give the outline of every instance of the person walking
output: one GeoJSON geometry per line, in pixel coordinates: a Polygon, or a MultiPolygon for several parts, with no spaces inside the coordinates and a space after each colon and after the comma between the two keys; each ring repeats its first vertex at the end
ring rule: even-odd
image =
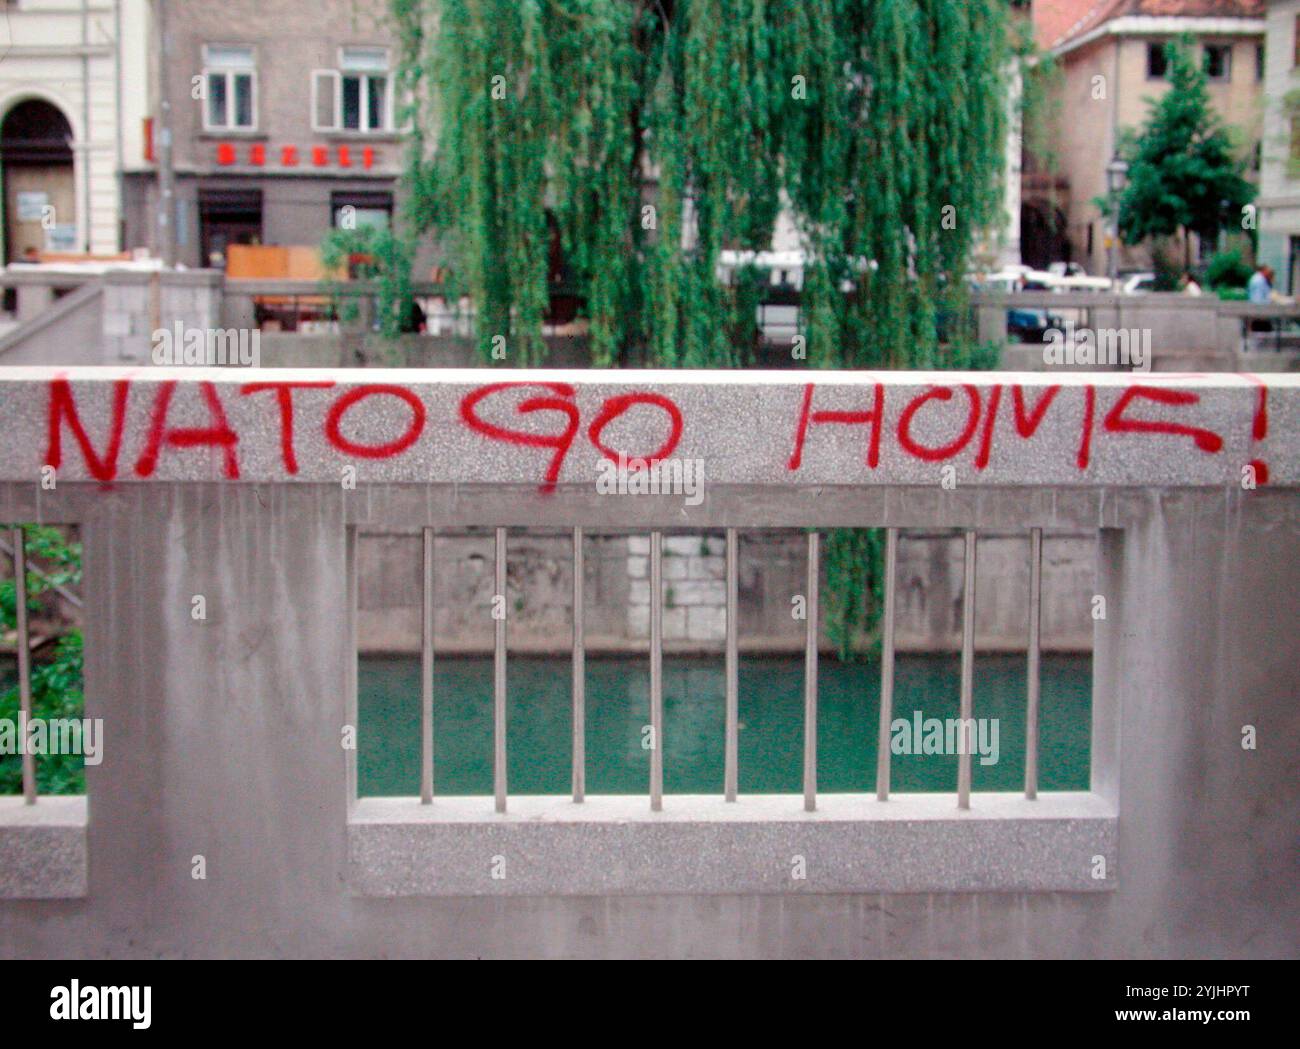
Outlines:
{"type": "MultiPolygon", "coordinates": [[[[1249,302],[1253,304],[1267,304],[1272,300],[1274,271],[1267,264],[1260,264],[1248,282],[1247,287],[1247,297],[1249,302]]],[[[1273,324],[1271,320],[1260,318],[1252,318],[1250,322],[1250,331],[1260,333],[1266,333],[1273,331],[1273,324]]]]}
{"type": "Polygon", "coordinates": [[[1249,302],[1257,304],[1266,304],[1270,301],[1273,289],[1273,270],[1268,265],[1260,264],[1248,282],[1247,287],[1247,295],[1249,302]]]}

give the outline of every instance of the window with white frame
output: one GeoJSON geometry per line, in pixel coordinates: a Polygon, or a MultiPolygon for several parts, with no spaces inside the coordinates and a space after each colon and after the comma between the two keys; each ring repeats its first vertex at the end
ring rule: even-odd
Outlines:
{"type": "Polygon", "coordinates": [[[205,45],[203,49],[204,129],[213,131],[254,130],[257,125],[256,63],[253,47],[248,45],[205,45]]]}
{"type": "Polygon", "coordinates": [[[318,70],[313,73],[312,110],[313,128],[318,131],[339,131],[365,133],[390,133],[394,127],[392,76],[389,69],[389,49],[378,47],[344,47],[340,49],[339,68],[335,70],[318,70]]]}

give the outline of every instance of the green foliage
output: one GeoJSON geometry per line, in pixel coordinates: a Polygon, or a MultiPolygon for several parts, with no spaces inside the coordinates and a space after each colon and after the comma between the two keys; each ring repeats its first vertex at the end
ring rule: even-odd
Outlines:
{"type": "MultiPolygon", "coordinates": [[[[1064,77],[1062,65],[1049,53],[1036,53],[1031,35],[1022,41],[1018,49],[1022,56],[1021,121],[1023,146],[1026,153],[1033,158],[1037,166],[1046,172],[1058,171],[1060,159],[1056,151],[1057,132],[1062,118],[1064,77]]],[[[1049,184],[1049,193],[1055,193],[1054,185],[1049,184]]]]}
{"type": "Polygon", "coordinates": [[[1206,279],[1209,287],[1216,290],[1225,289],[1244,289],[1253,273],[1253,269],[1245,260],[1240,249],[1235,248],[1216,252],[1209,262],[1206,273],[1206,279]]]}
{"type": "Polygon", "coordinates": [[[753,284],[718,280],[719,251],[767,249],[781,204],[788,204],[811,261],[805,276],[804,318],[811,364],[818,366],[934,366],[948,363],[936,335],[936,315],[959,286],[973,236],[999,217],[1007,74],[1013,53],[1000,0],[565,0],[447,0],[434,6],[429,0],[391,0],[404,73],[416,96],[411,214],[420,232],[434,232],[478,310],[478,336],[485,355],[494,334],[506,334],[514,365],[537,364],[546,352],[540,336],[550,282],[557,278],[552,239],[562,247],[567,273],[585,299],[594,364],[609,365],[642,358],[664,366],[726,367],[746,364],[749,342],[735,337],[752,326],[753,284]]]}
{"type": "MultiPolygon", "coordinates": [[[[810,367],[978,367],[993,352],[960,335],[941,339],[940,320],[965,315],[965,270],[977,234],[1001,222],[1008,72],[1032,50],[1028,35],[1014,41],[1001,0],[441,0],[390,0],[404,85],[413,97],[409,216],[416,234],[435,237],[456,283],[475,303],[480,351],[488,361],[493,335],[506,335],[512,366],[537,365],[546,355],[541,330],[551,284],[573,283],[585,303],[593,364],[738,368],[752,362],[761,282],[755,270],[719,280],[720,252],[768,249],[778,212],[789,209],[806,255],[801,316],[810,367]]],[[[880,535],[860,530],[828,537],[828,627],[842,649],[873,620],[879,588],[880,535]]],[[[1053,70],[1046,65],[1027,90],[1027,106],[1049,89],[1053,70]]]]}
{"type": "MultiPolygon", "coordinates": [[[[44,719],[84,717],[82,631],[74,629],[58,639],[49,658],[32,663],[31,679],[33,716],[44,719]]],[[[29,615],[40,610],[40,597],[57,585],[76,586],[81,580],[81,544],[67,542],[59,529],[26,524],[24,531],[29,562],[27,589],[29,615]],[[38,560],[49,578],[43,578],[30,571],[30,560],[38,560]]],[[[40,755],[36,762],[38,792],[45,794],[84,794],[84,761],[80,755],[40,755]]],[[[0,579],[0,633],[9,633],[16,628],[16,587],[12,578],[0,579]]],[[[0,794],[21,792],[21,757],[17,755],[0,756],[0,794]]],[[[0,691],[0,720],[18,721],[19,695],[15,674],[13,684],[0,691]]]]}
{"type": "Polygon", "coordinates": [[[1193,57],[1187,40],[1166,45],[1170,89],[1153,107],[1151,114],[1128,152],[1128,183],[1119,200],[1119,230],[1124,241],[1132,245],[1150,237],[1166,237],[1191,232],[1213,241],[1222,229],[1233,227],[1243,207],[1254,199],[1254,189],[1243,176],[1244,162],[1233,155],[1233,139],[1211,107],[1204,72],[1193,57]]]}
{"type": "Polygon", "coordinates": [[[965,340],[955,343],[953,349],[954,367],[966,370],[997,370],[1001,359],[1002,345],[998,340],[992,339],[979,342],[965,340]]]}
{"type": "Polygon", "coordinates": [[[843,660],[861,653],[864,633],[874,625],[883,602],[883,567],[884,533],[879,529],[835,529],[827,534],[822,554],[828,583],[823,603],[823,615],[827,636],[843,660]]]}
{"type": "MultiPolygon", "coordinates": [[[[379,286],[376,317],[383,335],[392,337],[402,332],[411,304],[411,266],[413,250],[410,241],[387,227],[363,225],[352,229],[332,228],[324,238],[320,250],[322,266],[327,274],[346,274],[352,279],[374,281],[379,286]]],[[[346,283],[331,276],[325,283],[326,291],[336,299],[336,315],[343,321],[355,320],[359,312],[356,296],[347,294],[346,283]]]]}

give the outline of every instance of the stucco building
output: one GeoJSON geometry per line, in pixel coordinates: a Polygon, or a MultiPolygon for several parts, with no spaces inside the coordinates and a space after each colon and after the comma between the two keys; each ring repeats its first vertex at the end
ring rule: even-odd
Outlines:
{"type": "MultiPolygon", "coordinates": [[[[1252,178],[1258,178],[1265,72],[1265,0],[1034,0],[1035,41],[1055,58],[1056,117],[1049,129],[1054,168],[1040,158],[1026,157],[1022,217],[1022,252],[1029,264],[1040,265],[1063,258],[1082,263],[1090,273],[1105,274],[1109,267],[1110,230],[1094,200],[1108,192],[1107,172],[1124,128],[1138,128],[1148,115],[1151,101],[1167,91],[1164,48],[1169,41],[1190,35],[1206,67],[1210,99],[1218,115],[1238,132],[1238,148],[1252,178]]],[[[1146,266],[1150,257],[1144,249],[1119,246],[1116,264],[1119,269],[1146,266]]]]}
{"type": "Polygon", "coordinates": [[[1296,96],[1300,79],[1300,0],[1274,0],[1268,4],[1267,27],[1266,91],[1260,189],[1258,200],[1258,257],[1276,270],[1276,288],[1294,295],[1300,286],[1300,104],[1296,96]]]}
{"type": "Polygon", "coordinates": [[[174,191],[172,208],[160,207],[161,171],[126,180],[128,241],[163,256],[166,246],[160,215],[171,214],[175,232],[175,261],[186,266],[222,266],[229,244],[317,245],[347,206],[358,224],[390,221],[396,179],[402,170],[404,146],[398,127],[394,48],[383,24],[384,0],[229,0],[218,5],[191,0],[170,0],[162,24],[155,27],[159,119],[171,126],[174,191]]]}
{"type": "Polygon", "coordinates": [[[0,27],[0,177],[3,181],[3,262],[14,261],[30,251],[113,253],[123,248],[120,183],[121,172],[145,167],[144,143],[147,133],[147,35],[149,0],[8,0],[0,27]]]}

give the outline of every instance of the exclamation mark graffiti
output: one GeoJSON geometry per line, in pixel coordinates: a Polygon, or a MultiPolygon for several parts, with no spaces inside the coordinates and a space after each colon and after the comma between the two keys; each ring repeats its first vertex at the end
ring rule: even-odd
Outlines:
{"type": "MultiPolygon", "coordinates": [[[[1267,436],[1268,423],[1267,410],[1267,388],[1261,379],[1249,373],[1244,373],[1246,378],[1258,385],[1256,405],[1252,426],[1252,442],[1259,442],[1267,436]]],[[[1252,459],[1249,464],[1258,486],[1268,483],[1269,475],[1267,464],[1259,459],[1252,459]]]]}

